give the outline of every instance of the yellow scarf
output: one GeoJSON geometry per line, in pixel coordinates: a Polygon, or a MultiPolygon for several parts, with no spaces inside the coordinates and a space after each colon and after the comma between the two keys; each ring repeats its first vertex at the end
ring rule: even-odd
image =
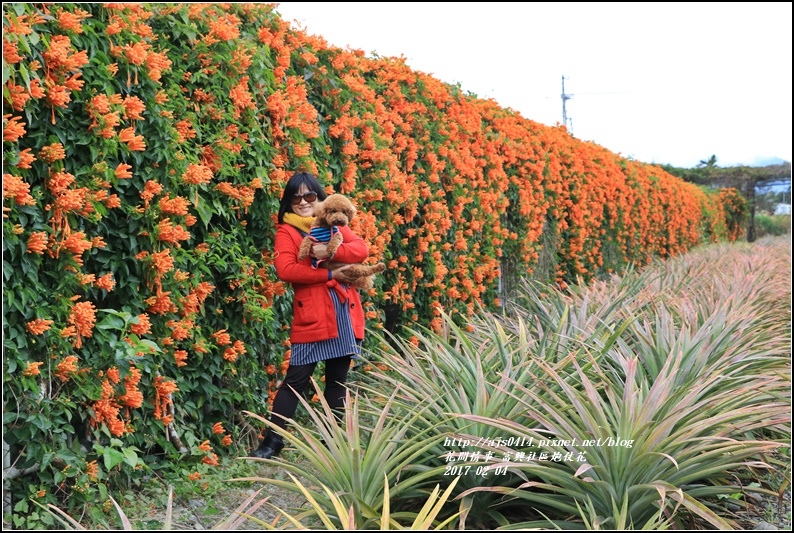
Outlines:
{"type": "Polygon", "coordinates": [[[289,224],[306,233],[310,233],[313,222],[314,224],[315,217],[303,217],[291,212],[286,212],[288,213],[284,213],[283,219],[284,223],[289,224]]]}

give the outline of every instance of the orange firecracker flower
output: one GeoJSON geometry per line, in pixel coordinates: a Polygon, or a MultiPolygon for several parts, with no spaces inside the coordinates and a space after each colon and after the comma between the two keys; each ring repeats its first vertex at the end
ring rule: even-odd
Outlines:
{"type": "Polygon", "coordinates": [[[145,62],[150,46],[148,43],[143,42],[139,42],[132,45],[127,44],[123,47],[124,49],[126,58],[134,65],[141,65],[145,62]]]}
{"type": "Polygon", "coordinates": [[[36,99],[40,99],[44,97],[46,93],[41,86],[40,80],[36,79],[30,79],[30,87],[29,91],[31,96],[36,99]]]}
{"type": "Polygon", "coordinates": [[[232,348],[226,348],[223,354],[223,359],[228,361],[231,362],[235,362],[238,357],[238,353],[232,348]]]}
{"type": "Polygon", "coordinates": [[[3,116],[4,123],[3,128],[3,140],[10,142],[17,142],[20,137],[24,136],[26,132],[24,124],[21,121],[21,117],[16,116],[12,117],[12,115],[8,114],[3,116]]]}
{"type": "Polygon", "coordinates": [[[78,280],[81,285],[88,285],[93,284],[96,280],[96,278],[94,274],[89,274],[85,275],[77,272],[76,276],[78,280]]]}
{"type": "Polygon", "coordinates": [[[112,273],[110,273],[100,277],[95,284],[97,288],[103,289],[109,292],[112,291],[115,286],[116,282],[115,281],[112,273]]]}
{"type": "Polygon", "coordinates": [[[222,422],[216,422],[213,426],[213,434],[222,434],[226,431],[223,427],[222,422]]]}
{"type": "Polygon", "coordinates": [[[75,329],[77,339],[74,343],[75,347],[80,348],[82,345],[82,337],[90,338],[93,333],[93,329],[96,318],[96,308],[94,304],[86,301],[76,303],[73,307],[68,321],[75,329]]]}
{"type": "Polygon", "coordinates": [[[65,159],[65,151],[61,143],[54,143],[44,147],[40,150],[39,154],[39,158],[43,161],[49,164],[59,160],[65,159]]]}
{"type": "Polygon", "coordinates": [[[63,247],[74,254],[80,254],[91,249],[93,245],[92,241],[85,239],[86,235],[82,232],[76,232],[69,235],[63,244],[63,247]]]}
{"type": "MultiPolygon", "coordinates": [[[[51,175],[47,185],[50,191],[56,196],[64,194],[75,180],[75,176],[67,172],[56,172],[51,175]]],[[[46,158],[54,157],[58,157],[58,154],[52,153],[52,150],[46,152],[46,158]]],[[[45,160],[45,148],[40,153],[40,157],[45,160]]],[[[56,145],[52,145],[51,147],[44,147],[47,148],[51,148],[56,145]]]]}
{"type": "Polygon", "coordinates": [[[3,198],[13,198],[15,203],[18,205],[34,205],[35,201],[29,193],[30,189],[30,185],[24,182],[20,177],[9,174],[3,174],[3,198]]]}
{"type": "Polygon", "coordinates": [[[57,19],[60,29],[73,32],[79,34],[83,32],[82,25],[82,21],[84,18],[88,18],[92,16],[91,14],[81,9],[77,8],[74,13],[72,13],[63,9],[58,12],[57,19]]]}
{"type": "Polygon", "coordinates": [[[9,41],[4,35],[3,40],[3,59],[9,64],[14,64],[18,63],[22,60],[22,56],[19,55],[17,43],[9,41]]]}
{"type": "Polygon", "coordinates": [[[125,117],[132,120],[142,120],[143,118],[140,114],[146,110],[145,105],[141,99],[136,96],[127,96],[122,103],[125,117]]]}
{"type": "Polygon", "coordinates": [[[175,244],[182,240],[186,240],[190,238],[190,234],[182,225],[173,225],[169,219],[162,219],[157,227],[157,238],[161,241],[175,244]]]}
{"type": "Polygon", "coordinates": [[[132,167],[131,165],[123,163],[119,163],[115,170],[115,175],[117,179],[127,179],[132,177],[132,173],[129,171],[132,167]]]}
{"type": "Polygon", "coordinates": [[[79,79],[82,75],[82,73],[76,73],[68,78],[64,83],[64,87],[69,90],[73,91],[77,91],[81,90],[85,82],[79,79]]]}
{"type": "Polygon", "coordinates": [[[47,233],[45,232],[32,232],[28,239],[27,246],[27,253],[33,253],[37,254],[42,255],[46,249],[48,240],[47,233]]]}
{"type": "Polygon", "coordinates": [[[44,364],[41,362],[28,362],[25,369],[22,374],[24,376],[36,376],[40,375],[40,371],[39,367],[44,364]]]}
{"type": "Polygon", "coordinates": [[[195,352],[205,354],[203,353],[208,353],[209,351],[207,348],[202,345],[198,343],[195,343],[192,348],[195,352]]]}
{"type": "Polygon", "coordinates": [[[130,373],[124,378],[125,394],[118,397],[118,400],[127,407],[134,408],[138,408],[142,406],[143,402],[143,393],[137,388],[142,376],[142,373],[140,369],[131,366],[130,373]]]}
{"type": "Polygon", "coordinates": [[[220,346],[228,345],[232,343],[230,336],[225,329],[222,329],[217,331],[211,335],[216,341],[216,345],[220,346]]]}
{"type": "Polygon", "coordinates": [[[88,477],[91,481],[97,481],[99,472],[99,467],[96,460],[94,460],[86,464],[85,470],[88,477]]]}
{"type": "Polygon", "coordinates": [[[175,127],[177,131],[177,142],[181,143],[188,139],[196,138],[196,133],[192,126],[190,122],[186,120],[182,120],[177,123],[175,127]]]}
{"type": "Polygon", "coordinates": [[[161,315],[170,312],[174,306],[170,298],[170,291],[164,291],[144,301],[149,305],[148,312],[161,315]]]}
{"type": "Polygon", "coordinates": [[[30,95],[23,86],[17,85],[11,80],[9,80],[6,85],[9,92],[11,107],[16,111],[22,111],[30,97],[30,95]]]}
{"type": "Polygon", "coordinates": [[[162,185],[154,180],[150,180],[145,183],[144,187],[144,191],[140,193],[141,198],[144,199],[146,206],[150,200],[162,191],[162,185]]]}
{"type": "Polygon", "coordinates": [[[165,426],[169,425],[173,420],[172,416],[167,415],[168,405],[172,404],[171,394],[179,390],[176,383],[158,375],[155,377],[153,385],[156,393],[154,415],[156,419],[161,420],[165,426]]]}
{"type": "Polygon", "coordinates": [[[27,148],[19,151],[19,162],[16,166],[21,169],[28,169],[32,168],[31,165],[32,162],[36,161],[36,157],[31,153],[31,148],[27,148]]]}
{"type": "Polygon", "coordinates": [[[174,269],[174,260],[170,253],[170,249],[166,249],[161,252],[152,253],[152,264],[156,271],[158,277],[160,277],[174,269]]]}
{"type": "Polygon", "coordinates": [[[70,375],[74,373],[78,370],[77,364],[78,358],[72,355],[67,357],[57,365],[54,374],[60,378],[64,382],[68,380],[70,375]]]}
{"type": "Polygon", "coordinates": [[[56,84],[50,87],[47,93],[47,101],[51,104],[56,107],[66,108],[71,100],[69,89],[65,86],[56,84]]]}
{"type": "Polygon", "coordinates": [[[174,353],[175,360],[178,367],[187,366],[188,351],[184,350],[176,350],[174,353]]]}
{"type": "Polygon", "coordinates": [[[178,196],[174,198],[161,198],[158,204],[162,213],[164,214],[183,215],[187,215],[189,203],[187,199],[178,196]]]}
{"type": "Polygon", "coordinates": [[[222,440],[221,443],[221,444],[225,446],[229,446],[231,445],[233,441],[230,435],[225,435],[222,440]]]}
{"type": "Polygon", "coordinates": [[[118,368],[114,366],[114,367],[109,368],[106,373],[107,376],[110,381],[114,384],[118,384],[120,380],[120,374],[118,368]]]}
{"type": "Polygon", "coordinates": [[[151,332],[151,323],[149,317],[147,313],[143,313],[138,315],[138,324],[131,324],[131,331],[135,334],[139,336],[147,334],[151,332]]]}
{"type": "Polygon", "coordinates": [[[187,169],[182,178],[183,182],[194,185],[208,183],[213,179],[213,174],[211,169],[203,165],[189,164],[187,169]]]}
{"type": "Polygon", "coordinates": [[[130,127],[124,129],[119,132],[119,140],[127,144],[128,148],[132,151],[143,151],[146,149],[146,145],[143,136],[140,135],[136,136],[135,133],[134,128],[130,127]]]}

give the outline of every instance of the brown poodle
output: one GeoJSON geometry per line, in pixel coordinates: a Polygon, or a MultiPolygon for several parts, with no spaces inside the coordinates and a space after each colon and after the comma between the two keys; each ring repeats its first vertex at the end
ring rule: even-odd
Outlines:
{"type": "MultiPolygon", "coordinates": [[[[315,203],[315,219],[313,231],[304,238],[299,249],[298,259],[302,260],[310,255],[311,247],[315,242],[322,242],[317,239],[315,228],[326,228],[324,239],[330,234],[330,239],[327,243],[327,251],[333,257],[343,240],[341,232],[334,232],[334,226],[347,226],[356,214],[357,210],[346,196],[339,194],[331,194],[324,200],[315,203]]],[[[351,284],[358,289],[369,290],[374,286],[374,275],[385,270],[385,264],[379,263],[371,266],[360,264],[351,265],[344,273],[357,279],[351,284]]],[[[343,263],[328,261],[324,265],[328,270],[333,270],[343,265],[343,263]]]]}

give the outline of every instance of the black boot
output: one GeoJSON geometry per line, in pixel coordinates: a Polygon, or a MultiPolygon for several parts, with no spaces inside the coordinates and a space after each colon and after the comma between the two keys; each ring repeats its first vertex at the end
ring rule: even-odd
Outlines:
{"type": "Polygon", "coordinates": [[[266,459],[278,456],[284,445],[282,438],[273,431],[268,431],[268,434],[258,448],[251,453],[251,457],[266,459]]]}

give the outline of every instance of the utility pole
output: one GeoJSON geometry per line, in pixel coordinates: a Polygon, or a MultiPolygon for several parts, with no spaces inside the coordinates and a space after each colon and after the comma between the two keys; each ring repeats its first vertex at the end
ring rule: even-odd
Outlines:
{"type": "Polygon", "coordinates": [[[563,74],[562,79],[562,92],[561,96],[562,100],[562,124],[568,128],[568,133],[572,134],[572,119],[567,118],[566,107],[566,101],[574,96],[570,94],[566,94],[564,86],[565,77],[563,74]]]}

